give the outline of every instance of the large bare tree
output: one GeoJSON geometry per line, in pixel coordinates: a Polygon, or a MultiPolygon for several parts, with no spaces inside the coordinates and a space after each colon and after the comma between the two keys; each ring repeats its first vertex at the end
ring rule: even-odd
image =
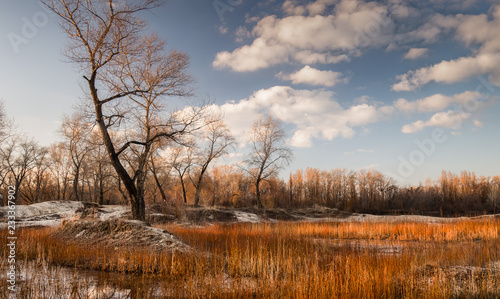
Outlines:
{"type": "Polygon", "coordinates": [[[259,208],[264,208],[261,199],[260,185],[262,181],[277,175],[280,169],[291,162],[293,155],[292,151],[285,143],[286,136],[280,122],[270,116],[266,118],[262,116],[255,121],[251,130],[249,138],[252,148],[248,159],[244,161],[246,166],[246,170],[252,178],[256,189],[256,198],[259,208]]]}
{"type": "Polygon", "coordinates": [[[188,88],[191,79],[186,71],[189,61],[187,55],[181,52],[173,51],[165,54],[165,44],[157,35],[143,36],[145,32],[145,22],[138,17],[136,13],[161,6],[161,0],[43,0],[43,3],[57,15],[69,41],[66,53],[67,59],[81,67],[87,87],[87,93],[92,102],[94,115],[112,165],[120,178],[129,196],[133,219],[145,220],[144,187],[148,170],[147,165],[153,144],[163,138],[177,140],[197,123],[202,110],[192,109],[188,112],[168,114],[163,100],[169,96],[184,96],[189,94],[188,88]]]}

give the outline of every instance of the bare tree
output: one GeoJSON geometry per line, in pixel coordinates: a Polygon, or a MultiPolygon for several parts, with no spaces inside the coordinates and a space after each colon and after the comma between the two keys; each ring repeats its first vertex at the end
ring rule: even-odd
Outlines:
{"type": "Polygon", "coordinates": [[[170,174],[172,167],[167,163],[163,163],[163,157],[159,154],[160,152],[157,148],[151,151],[149,167],[154,179],[156,186],[160,193],[161,197],[164,202],[167,201],[167,197],[164,186],[166,181],[168,184],[170,174]]]}
{"type": "Polygon", "coordinates": [[[41,150],[36,142],[25,137],[15,136],[7,141],[5,146],[0,148],[0,162],[1,164],[0,168],[6,169],[6,177],[15,188],[17,194],[21,194],[21,186],[29,172],[33,170],[37,165],[38,160],[45,155],[45,151],[41,150]]]}
{"type": "MultiPolygon", "coordinates": [[[[0,101],[0,146],[6,139],[7,134],[6,131],[6,115],[4,107],[3,101],[0,101]]],[[[1,164],[2,160],[0,160],[0,186],[3,186],[7,173],[7,169],[2,166],[5,166],[1,164]]],[[[3,198],[1,192],[0,195],[0,206],[3,206],[3,198]]]]}
{"type": "Polygon", "coordinates": [[[495,176],[491,181],[489,184],[490,186],[490,190],[488,194],[488,197],[493,207],[493,213],[497,213],[497,205],[500,200],[500,178],[499,176],[495,176]]]}
{"type": "Polygon", "coordinates": [[[254,123],[249,137],[252,148],[249,158],[243,162],[247,168],[245,169],[250,175],[254,182],[256,190],[256,198],[259,208],[264,208],[261,199],[260,186],[261,182],[277,175],[280,169],[291,162],[293,154],[290,148],[286,146],[285,141],[286,136],[284,131],[281,126],[280,122],[270,116],[266,118],[260,116],[254,123]]]}
{"type": "Polygon", "coordinates": [[[212,161],[219,158],[228,153],[228,149],[234,146],[235,141],[230,131],[225,124],[222,119],[217,117],[218,116],[210,116],[211,119],[208,119],[208,124],[201,133],[203,134],[197,138],[198,144],[195,150],[195,159],[193,164],[196,165],[193,176],[190,175],[191,181],[195,189],[194,206],[198,207],[199,203],[203,177],[212,161]],[[212,120],[215,117],[217,120],[212,120]]]}
{"type": "Polygon", "coordinates": [[[79,190],[81,168],[85,158],[91,149],[89,142],[89,137],[92,132],[93,126],[85,120],[84,116],[80,113],[74,113],[69,116],[67,115],[63,116],[60,132],[66,142],[73,165],[73,191],[75,198],[77,201],[81,200],[79,190]]]}
{"type": "Polygon", "coordinates": [[[105,200],[105,196],[112,188],[114,178],[113,177],[113,168],[112,168],[108,157],[106,154],[106,149],[98,133],[99,132],[92,131],[89,137],[89,142],[91,146],[91,150],[87,157],[88,162],[87,165],[87,179],[88,181],[92,180],[93,192],[89,192],[92,199],[92,193],[94,194],[93,201],[103,205],[105,200]]]}
{"type": "Polygon", "coordinates": [[[187,174],[193,163],[193,153],[192,146],[178,146],[170,148],[168,155],[168,163],[171,168],[178,174],[182,189],[182,192],[184,203],[187,204],[187,192],[186,188],[185,175],[187,174]]]}
{"type": "Polygon", "coordinates": [[[69,152],[67,148],[66,144],[61,142],[62,143],[52,144],[49,148],[49,154],[51,163],[50,168],[51,173],[55,180],[55,194],[54,196],[56,200],[66,199],[66,195],[68,191],[69,185],[72,162],[69,152]]]}
{"type": "Polygon", "coordinates": [[[144,188],[146,179],[148,159],[153,144],[163,138],[178,139],[197,123],[201,113],[195,109],[189,113],[177,113],[168,118],[162,100],[167,96],[184,96],[190,93],[185,89],[191,80],[186,71],[188,64],[188,56],[182,52],[171,51],[168,55],[164,53],[164,42],[156,35],[143,37],[145,22],[137,17],[137,13],[160,6],[163,2],[159,0],[118,1],[114,0],[43,0],[43,3],[59,17],[61,26],[68,36],[69,44],[66,52],[69,60],[81,66],[88,89],[88,96],[92,100],[94,114],[112,165],[120,178],[129,196],[133,219],[145,220],[144,188]],[[120,145],[112,131],[125,133],[125,141],[120,145]],[[135,155],[134,163],[126,167],[124,155],[135,155]]]}
{"type": "Polygon", "coordinates": [[[49,183],[48,175],[50,174],[49,170],[51,161],[50,163],[48,152],[48,149],[44,147],[38,147],[35,154],[36,156],[33,167],[26,175],[26,182],[25,187],[23,191],[23,196],[26,203],[31,204],[35,203],[40,202],[47,198],[47,192],[45,192],[49,183]]]}

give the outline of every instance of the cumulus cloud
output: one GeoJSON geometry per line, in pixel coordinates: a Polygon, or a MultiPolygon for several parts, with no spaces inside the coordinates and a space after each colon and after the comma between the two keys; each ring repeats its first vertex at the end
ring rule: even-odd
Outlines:
{"type": "Polygon", "coordinates": [[[397,76],[398,82],[392,86],[392,90],[397,91],[413,91],[426,84],[432,81],[439,83],[457,83],[474,76],[491,73],[492,82],[497,85],[500,85],[500,69],[497,67],[500,63],[500,53],[494,54],[482,54],[472,57],[464,57],[454,60],[444,61],[429,67],[425,67],[397,76]]]}
{"type": "Polygon", "coordinates": [[[478,92],[474,91],[465,91],[465,92],[451,96],[446,96],[442,94],[437,94],[421,99],[414,101],[408,101],[402,98],[394,102],[394,106],[399,110],[407,113],[422,112],[434,112],[439,111],[445,109],[451,105],[455,103],[461,105],[465,105],[472,102],[477,101],[481,98],[482,94],[478,92]]]}
{"type": "MultiPolygon", "coordinates": [[[[417,9],[406,2],[398,0],[376,1],[350,0],[318,0],[303,4],[304,1],[287,0],[281,5],[285,16],[270,15],[259,19],[251,31],[250,35],[245,32],[245,36],[252,36],[254,41],[230,51],[222,51],[217,54],[212,64],[216,69],[228,69],[238,72],[251,72],[281,64],[298,62],[304,64],[332,64],[347,61],[352,57],[360,56],[369,49],[381,47],[392,50],[418,43],[434,43],[444,34],[456,29],[462,23],[463,15],[448,16],[417,9]]],[[[425,55],[423,48],[411,50],[406,59],[415,59],[425,55]]]]}
{"type": "Polygon", "coordinates": [[[428,48],[411,48],[403,57],[404,59],[413,60],[424,57],[426,56],[429,50],[428,48]]]}
{"type": "Polygon", "coordinates": [[[455,38],[471,48],[479,45],[479,49],[473,49],[473,55],[462,57],[453,60],[443,61],[429,67],[425,67],[410,71],[397,77],[398,82],[391,87],[395,91],[412,91],[417,89],[422,86],[431,82],[444,83],[457,83],[479,75],[489,75],[493,84],[500,86],[500,69],[497,67],[500,63],[500,36],[497,29],[500,28],[500,4],[492,9],[492,15],[490,19],[487,14],[473,15],[465,15],[459,14],[455,16],[441,17],[440,24],[444,27],[452,28],[456,30],[455,38]]]}
{"type": "Polygon", "coordinates": [[[240,136],[240,143],[246,142],[245,137],[252,123],[259,114],[268,114],[278,119],[292,128],[292,135],[289,142],[293,147],[308,147],[312,146],[313,139],[332,140],[338,137],[349,138],[355,135],[355,128],[361,126],[378,122],[388,119],[395,111],[394,107],[366,103],[353,105],[345,108],[336,101],[332,92],[323,90],[299,90],[286,86],[277,86],[267,89],[261,89],[248,98],[235,102],[229,102],[212,108],[222,111],[225,116],[225,120],[235,136],[240,136]]]}
{"type": "Polygon", "coordinates": [[[388,7],[376,2],[366,2],[355,0],[342,0],[332,8],[330,7],[337,1],[319,0],[304,6],[297,6],[294,1],[286,1],[283,5],[283,9],[290,15],[282,18],[273,15],[265,17],[256,24],[252,31],[252,35],[256,37],[252,43],[238,48],[231,52],[227,51],[218,52],[212,66],[219,69],[227,68],[237,72],[248,72],[266,68],[279,64],[293,62],[299,62],[304,64],[321,63],[336,63],[349,60],[349,55],[360,55],[360,49],[387,45],[391,37],[394,24],[388,16],[388,7]]]}
{"type": "Polygon", "coordinates": [[[426,127],[431,127],[429,126],[437,127],[455,129],[459,129],[464,120],[468,119],[471,115],[470,113],[451,111],[445,112],[440,112],[433,115],[428,121],[424,121],[420,120],[410,124],[403,126],[402,131],[404,133],[415,133],[422,130],[426,127]]]}
{"type": "MultiPolygon", "coordinates": [[[[434,113],[427,121],[419,120],[407,125],[403,126],[402,133],[413,133],[418,132],[427,127],[432,127],[450,128],[456,130],[460,129],[462,123],[484,107],[485,102],[482,101],[483,94],[476,91],[466,91],[459,94],[448,96],[441,94],[437,94],[414,101],[408,101],[405,99],[399,99],[394,102],[394,107],[399,111],[406,113],[434,113]],[[457,105],[456,110],[443,111],[453,105],[457,105]]],[[[473,121],[476,127],[481,124],[479,121],[473,121]]]]}
{"type": "Polygon", "coordinates": [[[347,83],[348,79],[343,77],[342,73],[331,71],[323,71],[313,68],[308,65],[296,72],[291,74],[286,74],[280,73],[276,76],[282,79],[290,81],[294,84],[307,84],[315,86],[319,86],[332,87],[340,83],[347,83]]]}

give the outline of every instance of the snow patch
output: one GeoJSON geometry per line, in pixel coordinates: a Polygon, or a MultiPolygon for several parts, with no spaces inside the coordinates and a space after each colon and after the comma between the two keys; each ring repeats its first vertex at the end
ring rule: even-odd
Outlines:
{"type": "Polygon", "coordinates": [[[262,222],[262,219],[257,215],[256,214],[239,211],[234,211],[234,214],[239,222],[244,222],[257,223],[262,222]]]}
{"type": "MultiPolygon", "coordinates": [[[[16,205],[15,208],[16,224],[19,226],[56,226],[60,225],[62,220],[64,219],[76,217],[77,211],[78,210],[84,207],[83,202],[71,201],[49,201],[47,202],[37,203],[30,205],[16,205]]],[[[10,207],[0,207],[0,218],[6,218],[10,207]]],[[[7,222],[0,222],[0,229],[3,229],[7,227],[7,222]]]]}

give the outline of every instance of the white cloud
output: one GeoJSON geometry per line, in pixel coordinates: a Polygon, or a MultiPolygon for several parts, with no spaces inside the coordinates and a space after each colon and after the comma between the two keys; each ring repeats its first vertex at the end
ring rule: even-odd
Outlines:
{"type": "Polygon", "coordinates": [[[232,53],[225,51],[218,53],[213,63],[214,68],[223,68],[230,67],[233,71],[240,72],[255,71],[260,69],[267,68],[272,65],[288,62],[290,51],[286,46],[275,43],[271,44],[266,40],[261,38],[259,38],[253,41],[251,46],[246,45],[237,49],[232,53]]]}
{"type": "Polygon", "coordinates": [[[446,108],[455,103],[461,105],[465,105],[469,103],[477,101],[481,98],[482,94],[478,92],[469,91],[465,91],[465,92],[451,96],[447,96],[440,94],[436,94],[425,98],[410,102],[402,98],[394,102],[394,106],[399,110],[407,113],[422,112],[434,112],[442,110],[446,108]]]}
{"type": "Polygon", "coordinates": [[[307,5],[307,8],[295,5],[295,1],[287,1],[283,4],[283,8],[290,16],[279,18],[273,15],[265,17],[258,22],[251,32],[256,38],[251,44],[240,47],[231,52],[225,51],[219,52],[213,62],[213,66],[220,69],[227,68],[237,72],[248,72],[270,67],[274,65],[298,61],[304,64],[321,63],[336,63],[348,60],[349,55],[359,55],[362,48],[386,46],[391,38],[394,24],[388,16],[387,7],[376,2],[366,2],[355,0],[342,0],[332,8],[331,13],[325,15],[317,14],[326,12],[335,1],[319,0],[307,5]],[[309,15],[302,15],[308,11],[309,15]]]}
{"type": "Polygon", "coordinates": [[[500,85],[500,69],[497,67],[500,63],[500,53],[495,54],[482,54],[472,57],[463,57],[455,60],[443,61],[432,66],[418,69],[396,77],[400,81],[392,86],[393,91],[412,91],[432,81],[439,83],[457,83],[474,76],[491,73],[491,78],[494,84],[500,85]]]}
{"type": "Polygon", "coordinates": [[[482,127],[484,126],[482,122],[478,120],[474,120],[473,122],[475,127],[482,127]]]}
{"type": "MultiPolygon", "coordinates": [[[[342,62],[361,55],[368,49],[382,47],[388,51],[418,43],[430,44],[438,41],[443,35],[461,25],[464,15],[448,16],[417,9],[404,1],[396,0],[377,1],[349,0],[322,0],[310,1],[306,4],[298,4],[305,1],[287,0],[282,5],[284,17],[273,15],[267,16],[259,20],[251,31],[254,41],[232,51],[222,51],[217,54],[212,64],[215,68],[222,69],[226,68],[238,72],[250,72],[280,64],[298,62],[304,64],[332,64],[342,62]]],[[[407,59],[415,59],[425,55],[424,47],[410,51],[407,55],[407,59]]],[[[488,30],[488,36],[493,33],[488,30]]]]}
{"type": "Polygon", "coordinates": [[[410,71],[397,77],[399,82],[392,86],[393,91],[412,91],[417,89],[422,86],[431,82],[444,83],[457,83],[479,75],[489,75],[493,84],[500,86],[500,69],[496,66],[500,65],[500,34],[498,34],[498,28],[500,28],[500,5],[498,5],[491,10],[492,14],[491,19],[487,14],[475,15],[465,15],[459,14],[455,16],[445,16],[436,17],[437,22],[443,27],[456,29],[455,37],[473,50],[472,55],[447,61],[442,61],[434,65],[410,71]],[[477,44],[479,49],[474,49],[477,44]]]}
{"type": "Polygon", "coordinates": [[[291,125],[293,135],[289,141],[292,146],[301,147],[311,147],[313,139],[332,140],[337,137],[350,138],[355,134],[354,128],[361,126],[378,122],[386,119],[394,113],[395,109],[391,106],[381,106],[373,104],[357,104],[344,109],[334,98],[333,92],[322,90],[297,90],[287,86],[277,86],[267,89],[263,89],[256,92],[250,97],[236,102],[229,102],[214,108],[223,112],[225,116],[225,120],[235,136],[239,136],[239,142],[243,144],[247,132],[250,128],[252,123],[259,114],[268,114],[278,119],[287,125],[291,125]]]}
{"type": "Polygon", "coordinates": [[[424,57],[426,56],[429,50],[428,48],[411,48],[403,57],[404,59],[413,60],[424,57]]]}
{"type": "Polygon", "coordinates": [[[439,127],[444,128],[459,129],[464,120],[468,119],[471,115],[470,113],[450,111],[445,112],[440,112],[433,115],[428,121],[424,121],[420,120],[410,124],[403,126],[402,131],[404,133],[414,133],[418,132],[422,130],[426,127],[439,127]]]}
{"type": "MultiPolygon", "coordinates": [[[[484,103],[482,100],[483,94],[476,91],[467,91],[451,96],[446,96],[442,94],[436,94],[428,97],[413,101],[408,101],[404,99],[399,99],[393,103],[395,108],[402,112],[409,113],[423,113],[430,112],[434,113],[428,121],[419,120],[407,125],[403,126],[402,133],[414,133],[431,126],[436,127],[449,128],[458,130],[463,122],[471,117],[477,111],[484,107],[484,103]],[[455,104],[458,105],[456,111],[442,111],[455,104]]],[[[478,120],[473,122],[477,126],[481,124],[478,120]]]]}
{"type": "Polygon", "coordinates": [[[331,71],[323,71],[313,68],[307,65],[300,70],[294,73],[290,74],[284,74],[280,73],[276,76],[282,79],[290,81],[294,84],[307,84],[315,86],[319,86],[332,87],[340,83],[347,83],[348,79],[342,77],[342,73],[331,71]]]}

